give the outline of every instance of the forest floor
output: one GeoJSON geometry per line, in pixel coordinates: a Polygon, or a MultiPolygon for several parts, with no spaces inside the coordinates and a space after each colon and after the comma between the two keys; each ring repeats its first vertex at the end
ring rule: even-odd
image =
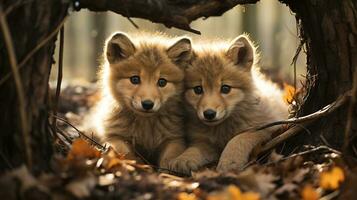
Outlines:
{"type": "Polygon", "coordinates": [[[68,86],[62,89],[58,113],[58,124],[57,129],[59,133],[56,143],[56,152],[52,162],[52,171],[34,178],[24,166],[9,172],[0,179],[0,197],[8,199],[132,199],[147,200],[151,199],[204,200],[234,200],[285,199],[323,200],[336,199],[351,200],[357,198],[357,169],[349,169],[343,159],[340,152],[325,146],[305,146],[288,155],[282,155],[275,151],[264,155],[255,161],[250,163],[243,171],[233,171],[229,173],[218,173],[212,168],[207,168],[194,173],[190,176],[185,176],[172,172],[166,172],[148,164],[138,164],[134,161],[126,159],[111,149],[96,142],[91,133],[81,132],[81,124],[90,109],[95,103],[99,95],[95,86],[68,86]]]}

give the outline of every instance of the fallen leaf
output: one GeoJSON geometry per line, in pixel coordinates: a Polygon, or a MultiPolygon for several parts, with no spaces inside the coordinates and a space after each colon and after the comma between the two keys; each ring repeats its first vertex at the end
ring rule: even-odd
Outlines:
{"type": "Polygon", "coordinates": [[[213,193],[207,196],[207,200],[258,200],[260,199],[260,195],[258,193],[252,192],[242,192],[238,187],[234,185],[231,185],[226,188],[226,189],[222,191],[217,193],[213,193]]]}
{"type": "Polygon", "coordinates": [[[118,165],[121,164],[121,160],[117,158],[111,158],[106,166],[107,170],[108,169],[114,168],[113,167],[118,165]]]}
{"type": "Polygon", "coordinates": [[[195,194],[193,193],[189,193],[191,194],[184,192],[182,192],[177,195],[177,200],[198,200],[195,194]]]}
{"type": "Polygon", "coordinates": [[[25,190],[31,187],[38,185],[38,183],[37,179],[33,176],[25,165],[22,165],[22,166],[12,171],[11,173],[14,177],[18,178],[21,183],[22,189],[23,190],[25,190]]]}
{"type": "Polygon", "coordinates": [[[85,159],[96,158],[100,157],[100,152],[93,147],[88,144],[88,142],[83,139],[76,139],[72,144],[71,150],[70,151],[67,156],[68,161],[69,160],[78,159],[85,159]]]}
{"type": "Polygon", "coordinates": [[[98,184],[101,186],[107,186],[115,183],[116,179],[115,180],[115,175],[113,173],[109,173],[109,174],[102,175],[98,177],[98,184]]]}
{"type": "Polygon", "coordinates": [[[278,179],[278,177],[272,174],[266,174],[262,172],[257,172],[252,169],[253,168],[248,168],[248,169],[240,173],[237,177],[240,182],[241,183],[247,186],[255,191],[258,191],[262,196],[264,198],[266,197],[275,189],[276,185],[274,182],[278,179]]]}
{"type": "Polygon", "coordinates": [[[16,178],[21,184],[21,192],[25,192],[27,190],[31,188],[36,188],[42,191],[43,192],[48,192],[48,188],[44,185],[40,183],[36,177],[34,177],[25,165],[23,165],[19,167],[4,175],[12,178],[16,178]]]}
{"type": "Polygon", "coordinates": [[[284,83],[284,93],[283,98],[286,103],[291,104],[293,102],[296,90],[294,87],[286,83],[284,83]]]}
{"type": "Polygon", "coordinates": [[[242,194],[241,190],[236,186],[232,185],[228,186],[227,190],[231,197],[232,197],[231,199],[237,200],[241,198],[242,194]]]}
{"type": "Polygon", "coordinates": [[[271,163],[275,163],[281,160],[284,156],[282,155],[277,153],[276,150],[272,150],[274,151],[269,155],[268,162],[271,163]]]}
{"type": "Polygon", "coordinates": [[[279,188],[275,191],[275,194],[280,195],[286,193],[290,193],[297,189],[298,187],[299,186],[293,183],[286,183],[284,184],[279,188]]]}
{"type": "Polygon", "coordinates": [[[294,174],[291,179],[292,179],[293,182],[298,183],[302,182],[306,176],[310,171],[310,169],[306,168],[300,168],[299,170],[298,168],[294,174]]]}
{"type": "Polygon", "coordinates": [[[125,158],[125,154],[121,153],[119,153],[116,151],[110,146],[108,149],[108,151],[106,153],[107,156],[111,158],[116,158],[122,160],[126,159],[125,158]]]}
{"type": "Polygon", "coordinates": [[[97,182],[95,177],[91,175],[85,177],[77,179],[71,182],[65,186],[66,190],[70,192],[75,196],[78,198],[82,198],[87,197],[89,196],[96,183],[97,182]]]}
{"type": "Polygon", "coordinates": [[[310,185],[306,185],[303,189],[301,193],[302,199],[305,200],[318,200],[320,196],[318,192],[310,185]]]}
{"type": "Polygon", "coordinates": [[[252,192],[245,192],[247,193],[243,193],[242,196],[241,200],[258,200],[260,199],[260,195],[258,193],[252,192]]]}
{"type": "Polygon", "coordinates": [[[334,167],[330,170],[325,172],[322,172],[320,175],[319,184],[323,189],[332,190],[339,188],[341,181],[342,183],[345,179],[344,173],[342,169],[339,167],[334,167]]]}

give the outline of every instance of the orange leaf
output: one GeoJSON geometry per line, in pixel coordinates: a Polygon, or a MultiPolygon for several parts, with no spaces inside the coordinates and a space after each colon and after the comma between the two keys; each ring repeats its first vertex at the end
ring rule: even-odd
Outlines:
{"type": "Polygon", "coordinates": [[[231,197],[233,198],[230,198],[236,200],[241,199],[242,193],[240,189],[236,186],[235,185],[231,185],[229,186],[228,186],[227,190],[231,197]]]}
{"type": "Polygon", "coordinates": [[[120,164],[122,160],[121,160],[117,158],[111,158],[106,166],[107,169],[111,169],[111,168],[120,164]]]}
{"type": "Polygon", "coordinates": [[[258,200],[260,199],[260,195],[258,193],[252,192],[247,192],[243,193],[238,187],[234,185],[229,185],[224,191],[217,193],[215,193],[208,195],[207,200],[219,200],[223,199],[232,200],[258,200]]]}
{"type": "Polygon", "coordinates": [[[242,194],[242,198],[240,199],[245,200],[258,200],[260,199],[260,195],[258,193],[252,192],[247,192],[242,194]]]}
{"type": "Polygon", "coordinates": [[[323,189],[332,190],[339,188],[341,182],[345,181],[343,180],[345,179],[343,170],[339,167],[333,167],[332,169],[326,172],[322,172],[320,175],[319,184],[323,189]]]}
{"type": "Polygon", "coordinates": [[[93,147],[88,144],[88,142],[83,139],[77,139],[72,143],[72,147],[70,151],[67,156],[68,161],[69,160],[81,158],[96,158],[100,157],[100,152],[93,147]]]}
{"type": "Polygon", "coordinates": [[[296,89],[292,86],[286,83],[284,83],[284,94],[283,98],[285,102],[289,104],[293,102],[295,93],[296,91],[296,89]]]}
{"type": "Polygon", "coordinates": [[[178,194],[177,199],[178,200],[198,200],[195,194],[191,193],[192,194],[189,194],[185,192],[182,192],[178,194]]]}
{"type": "Polygon", "coordinates": [[[314,188],[310,185],[306,185],[303,189],[301,193],[301,197],[302,195],[303,200],[318,200],[320,196],[314,188]]]}

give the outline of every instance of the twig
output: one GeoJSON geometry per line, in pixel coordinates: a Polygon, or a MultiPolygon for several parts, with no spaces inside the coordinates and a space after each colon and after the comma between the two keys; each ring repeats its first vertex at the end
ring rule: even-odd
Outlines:
{"type": "Polygon", "coordinates": [[[265,124],[260,126],[253,127],[246,129],[241,132],[254,131],[265,129],[273,126],[285,124],[295,124],[312,121],[328,115],[333,112],[341,106],[349,99],[351,95],[351,91],[347,91],[346,93],[339,97],[336,101],[313,113],[302,117],[291,118],[287,120],[278,121],[270,123],[265,124]]]}
{"type": "Polygon", "coordinates": [[[301,126],[308,126],[306,125],[310,124],[306,122],[302,124],[299,125],[302,125],[300,126],[294,126],[281,134],[274,138],[266,144],[259,150],[258,154],[262,153],[263,152],[267,151],[273,148],[277,145],[291,137],[295,135],[304,129],[301,126]]]}
{"type": "MultiPolygon", "coordinates": [[[[257,149],[259,150],[254,154],[257,155],[258,155],[264,152],[266,152],[276,146],[277,144],[273,143],[275,144],[271,144],[271,146],[264,145],[261,149],[257,149]]],[[[262,158],[258,160],[254,160],[254,159],[250,161],[242,167],[242,170],[248,167],[252,164],[256,162],[258,162],[264,158],[262,155],[262,158]]],[[[301,128],[299,131],[293,133],[295,134],[299,132],[300,130],[304,130],[309,133],[311,134],[311,132],[303,126],[301,124],[297,124],[295,125],[301,128]]],[[[297,149],[296,147],[291,153],[291,154],[295,152],[297,149]]],[[[264,155],[266,156],[271,155],[269,154],[271,153],[267,153],[267,154],[264,155]]],[[[267,165],[271,163],[266,163],[267,165]]],[[[279,134],[278,138],[280,136],[279,134]]],[[[283,159],[279,160],[280,161],[283,159]]],[[[296,155],[295,153],[294,155],[296,155]]]]}
{"type": "Polygon", "coordinates": [[[128,17],[126,17],[131,24],[137,29],[139,29],[139,27],[130,17],[129,11],[128,10],[126,6],[125,8],[126,12],[127,16],[128,17]]]}
{"type": "Polygon", "coordinates": [[[265,163],[265,165],[268,165],[280,162],[286,160],[296,157],[301,156],[308,154],[313,153],[320,150],[328,150],[339,155],[341,155],[341,152],[338,151],[329,147],[325,146],[320,146],[318,147],[301,152],[293,154],[289,156],[279,159],[280,160],[265,163]]]}
{"type": "Polygon", "coordinates": [[[304,40],[300,40],[300,43],[297,49],[290,65],[293,65],[294,69],[294,88],[297,88],[297,84],[296,71],[296,64],[298,59],[303,46],[305,42],[304,40]]]}
{"type": "Polygon", "coordinates": [[[127,20],[137,29],[139,29],[139,26],[129,17],[127,17],[127,20]]]}
{"type": "Polygon", "coordinates": [[[10,13],[15,9],[18,7],[25,5],[25,4],[33,2],[35,0],[29,0],[25,1],[19,0],[18,1],[12,4],[7,8],[6,9],[4,12],[5,17],[6,16],[10,13]]]}
{"type": "MultiPolygon", "coordinates": [[[[58,74],[57,80],[56,95],[54,103],[53,111],[53,115],[56,116],[57,114],[58,104],[60,95],[61,87],[63,72],[63,55],[64,37],[64,28],[63,26],[60,30],[60,38],[59,55],[58,74]]],[[[52,120],[52,127],[55,134],[57,131],[57,118],[53,117],[52,120]]]]}
{"type": "Polygon", "coordinates": [[[102,145],[90,137],[88,136],[83,132],[78,129],[73,125],[65,119],[58,116],[56,116],[52,114],[52,117],[54,117],[65,123],[70,126],[78,132],[80,136],[84,137],[85,138],[93,143],[97,146],[104,151],[107,149],[102,145]]]}
{"type": "Polygon", "coordinates": [[[57,129],[57,130],[61,136],[65,138],[66,142],[69,142],[67,143],[72,144],[72,141],[62,129],[58,128],[57,129]]]}
{"type": "Polygon", "coordinates": [[[339,195],[340,191],[338,190],[335,191],[320,198],[320,200],[329,200],[333,199],[339,195]]]}
{"type": "Polygon", "coordinates": [[[353,123],[354,114],[356,107],[357,89],[357,70],[355,70],[353,80],[352,95],[348,110],[347,116],[347,120],[345,133],[344,140],[343,148],[344,152],[347,152],[348,150],[349,145],[351,137],[350,135],[352,131],[351,131],[353,123]]]}
{"type": "Polygon", "coordinates": [[[7,158],[2,151],[0,151],[0,155],[6,164],[10,169],[13,169],[13,167],[9,160],[7,158]]]}
{"type": "MultiPolygon", "coordinates": [[[[25,57],[19,64],[18,67],[19,70],[23,68],[29,59],[33,57],[32,56],[46,44],[55,36],[56,36],[61,27],[63,26],[66,20],[66,16],[53,31],[36,45],[25,57]]],[[[11,77],[12,73],[11,72],[7,74],[0,80],[0,86],[3,84],[11,77]]]]}
{"type": "Polygon", "coordinates": [[[323,134],[320,134],[320,138],[323,143],[328,146],[332,146],[329,142],[328,140],[327,142],[327,140],[323,134]]]}
{"type": "Polygon", "coordinates": [[[28,120],[26,114],[26,105],[24,91],[21,78],[17,64],[17,61],[14,46],[13,46],[11,34],[6,20],[3,11],[1,4],[0,6],[0,23],[8,54],[12,72],[14,76],[14,78],[19,104],[19,109],[21,122],[22,133],[24,142],[25,150],[25,154],[26,162],[30,170],[31,168],[32,170],[32,156],[31,152],[30,139],[28,125],[28,120]]]}
{"type": "MultiPolygon", "coordinates": [[[[294,123],[299,124],[294,126],[278,136],[274,138],[262,147],[259,152],[260,153],[267,151],[284,141],[289,138],[295,135],[301,131],[307,126],[315,120],[331,113],[341,106],[345,103],[346,103],[349,98],[351,94],[351,91],[347,91],[346,93],[341,96],[334,102],[326,106],[322,109],[312,114],[302,117],[298,118],[294,118],[284,121],[275,122],[270,124],[265,125],[258,128],[266,128],[275,125],[290,123],[294,123]]],[[[262,129],[257,129],[260,130],[262,129]]]]}

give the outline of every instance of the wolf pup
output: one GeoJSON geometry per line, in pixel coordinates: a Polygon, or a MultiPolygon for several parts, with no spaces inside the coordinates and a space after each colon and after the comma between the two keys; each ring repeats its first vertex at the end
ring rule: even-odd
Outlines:
{"type": "Polygon", "coordinates": [[[248,162],[249,156],[254,147],[261,143],[270,139],[273,129],[267,129],[255,132],[249,132],[239,133],[250,127],[270,122],[287,118],[288,114],[287,106],[283,101],[282,93],[277,87],[270,82],[265,80],[255,67],[255,63],[257,59],[255,53],[255,48],[247,36],[242,35],[236,38],[229,46],[225,43],[211,44],[204,44],[194,47],[194,57],[190,67],[186,68],[185,79],[185,83],[186,87],[185,96],[188,111],[187,122],[187,131],[189,142],[189,146],[187,150],[169,164],[172,169],[186,173],[196,170],[209,163],[219,161],[217,169],[223,171],[241,167],[248,162]],[[230,144],[231,139],[234,143],[230,144]]]}
{"type": "Polygon", "coordinates": [[[125,33],[115,33],[107,40],[104,55],[106,63],[102,67],[101,77],[103,95],[98,108],[100,121],[99,130],[103,135],[102,139],[110,144],[117,151],[124,154],[129,158],[141,158],[163,168],[168,168],[168,161],[178,156],[184,151],[185,147],[183,130],[182,95],[183,90],[184,68],[191,55],[191,43],[189,38],[182,38],[175,41],[162,35],[156,34],[141,34],[133,36],[133,41],[125,33]]]}

